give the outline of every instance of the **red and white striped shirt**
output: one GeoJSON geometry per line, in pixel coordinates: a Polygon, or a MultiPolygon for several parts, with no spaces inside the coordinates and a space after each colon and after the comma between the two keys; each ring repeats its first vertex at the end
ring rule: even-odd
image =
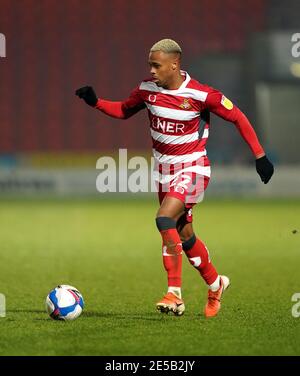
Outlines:
{"type": "Polygon", "coordinates": [[[225,119],[234,123],[256,157],[264,152],[248,119],[235,105],[220,92],[191,78],[187,72],[180,71],[185,78],[180,87],[175,90],[168,90],[158,86],[152,79],[145,80],[133,91],[128,99],[122,102],[113,102],[102,99],[98,100],[96,108],[105,113],[116,118],[127,119],[142,109],[147,108],[150,122],[150,128],[153,145],[153,155],[158,163],[171,164],[193,162],[206,155],[205,145],[209,135],[209,111],[225,119]]]}

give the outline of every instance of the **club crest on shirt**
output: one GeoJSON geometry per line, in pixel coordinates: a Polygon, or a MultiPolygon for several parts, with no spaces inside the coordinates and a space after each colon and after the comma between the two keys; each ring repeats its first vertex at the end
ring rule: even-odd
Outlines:
{"type": "Polygon", "coordinates": [[[186,110],[190,109],[192,107],[189,102],[189,99],[184,99],[184,100],[182,104],[181,103],[179,107],[186,110]]]}

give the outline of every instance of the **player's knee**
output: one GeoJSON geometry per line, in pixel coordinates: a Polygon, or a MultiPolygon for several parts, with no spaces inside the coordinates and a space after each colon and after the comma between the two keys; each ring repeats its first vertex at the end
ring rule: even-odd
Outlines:
{"type": "Polygon", "coordinates": [[[157,213],[156,218],[162,217],[166,217],[170,218],[174,220],[176,220],[176,217],[172,217],[174,216],[172,215],[170,210],[168,208],[164,207],[165,208],[159,208],[158,212],[157,213]]]}
{"type": "Polygon", "coordinates": [[[186,217],[186,214],[184,213],[177,219],[176,224],[176,226],[177,230],[181,237],[181,235],[182,231],[184,227],[188,224],[186,217]]]}
{"type": "Polygon", "coordinates": [[[156,219],[156,225],[159,231],[164,231],[172,228],[176,228],[176,221],[170,217],[164,216],[158,216],[156,219]]]}
{"type": "Polygon", "coordinates": [[[184,226],[180,229],[179,234],[182,241],[185,241],[189,239],[194,235],[194,231],[193,228],[192,223],[186,222],[184,226]]]}

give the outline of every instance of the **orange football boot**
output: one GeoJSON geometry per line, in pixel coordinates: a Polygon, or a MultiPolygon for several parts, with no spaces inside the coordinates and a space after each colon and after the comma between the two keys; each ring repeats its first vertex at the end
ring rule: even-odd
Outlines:
{"type": "Polygon", "coordinates": [[[162,313],[166,313],[173,312],[175,315],[180,316],[184,314],[185,308],[183,300],[179,298],[174,294],[172,292],[168,292],[156,305],[157,310],[158,310],[162,313]]]}
{"type": "Polygon", "coordinates": [[[228,288],[230,284],[230,279],[226,276],[220,276],[220,288],[216,291],[211,291],[209,288],[208,293],[208,300],[204,310],[204,313],[207,318],[216,316],[218,313],[221,307],[221,298],[224,291],[228,288]]]}

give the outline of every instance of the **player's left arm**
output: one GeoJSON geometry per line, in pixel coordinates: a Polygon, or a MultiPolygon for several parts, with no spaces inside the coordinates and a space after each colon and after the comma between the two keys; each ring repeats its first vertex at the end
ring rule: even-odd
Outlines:
{"type": "Polygon", "coordinates": [[[274,172],[274,167],[265,154],[264,150],[259,141],[255,131],[250,122],[243,112],[219,91],[215,90],[207,94],[206,105],[209,110],[220,117],[235,124],[241,135],[248,145],[256,159],[256,169],[262,181],[266,184],[271,178],[274,172]]]}

